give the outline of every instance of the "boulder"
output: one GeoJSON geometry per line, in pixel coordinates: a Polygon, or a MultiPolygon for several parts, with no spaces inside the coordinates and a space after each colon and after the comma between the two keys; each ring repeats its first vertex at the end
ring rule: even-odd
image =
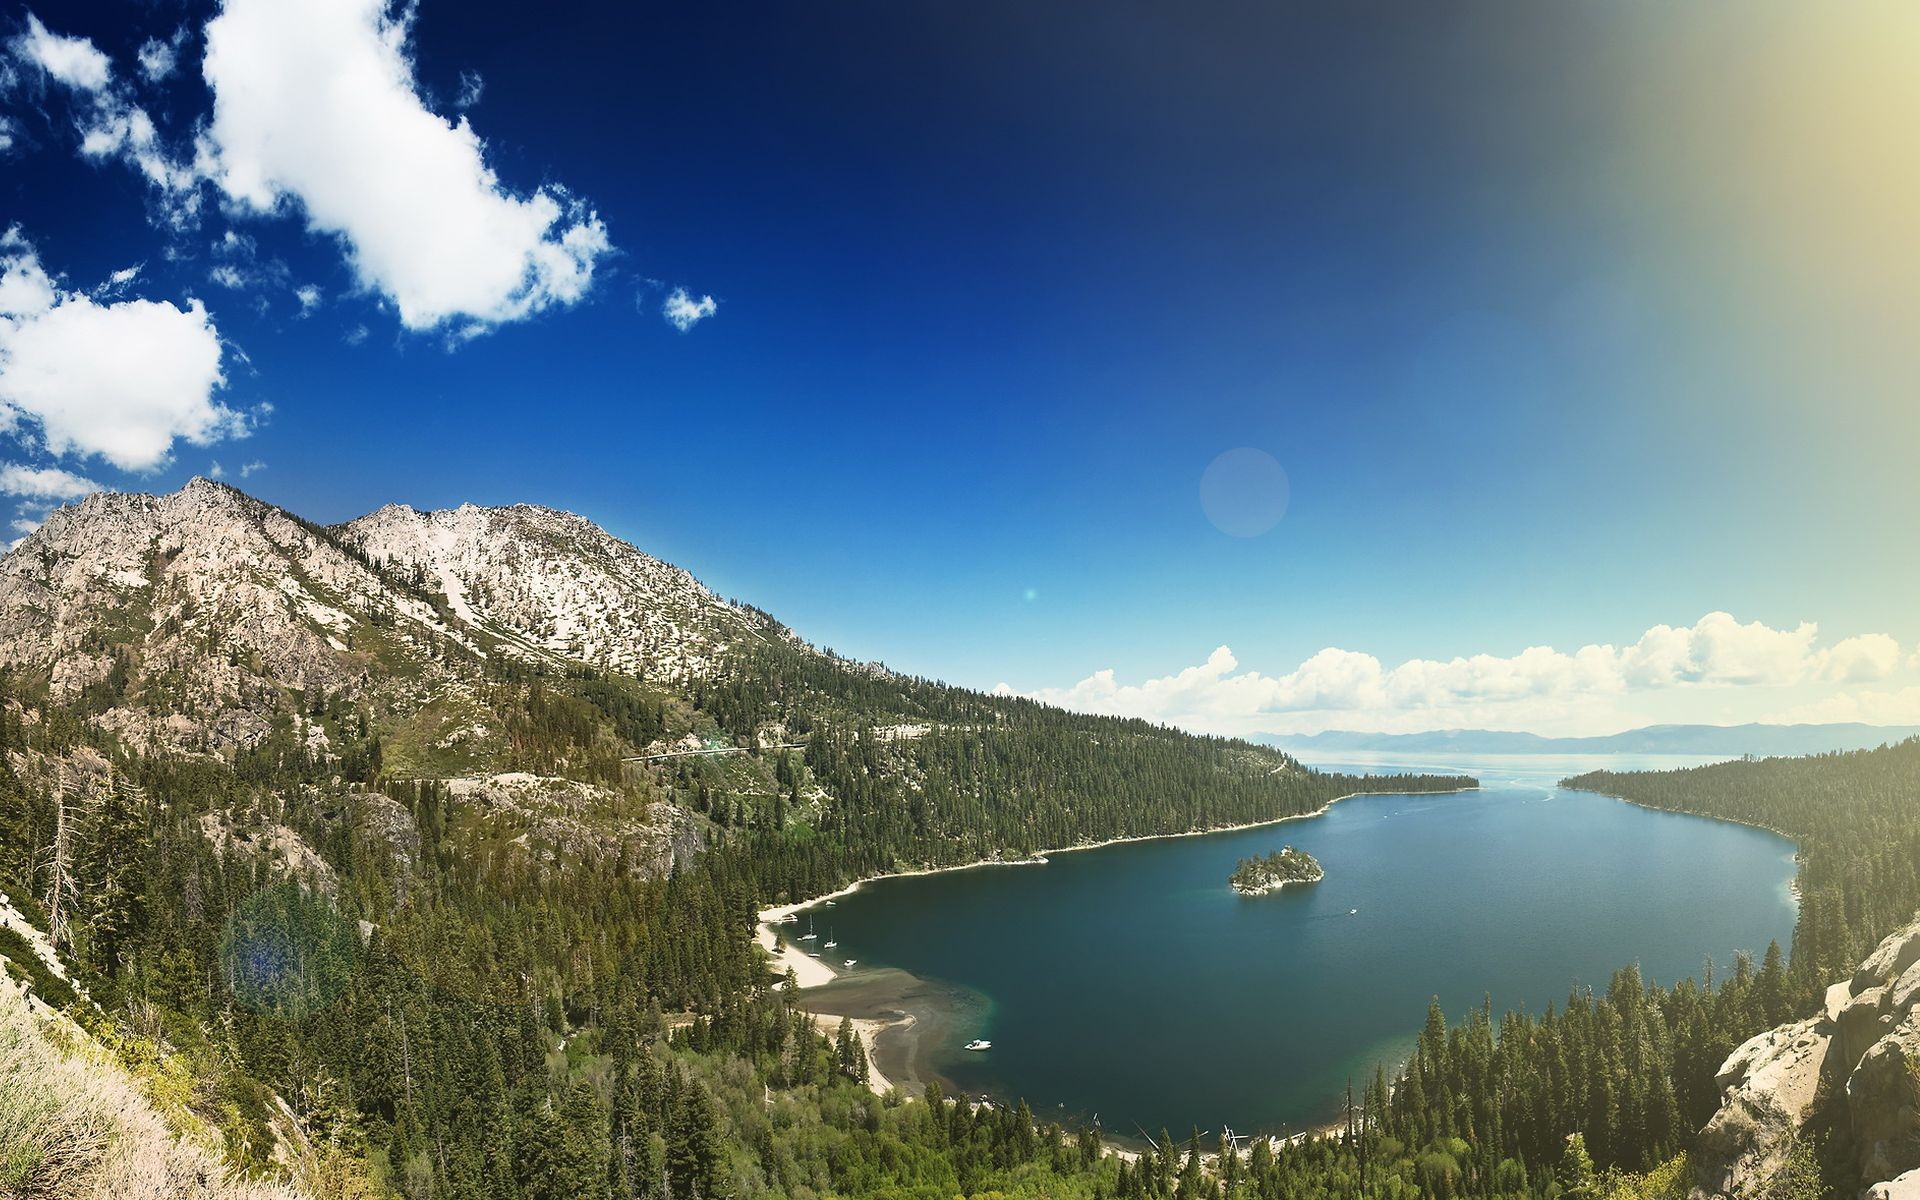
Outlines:
{"type": "Polygon", "coordinates": [[[1874,1185],[1866,1193],[1867,1200],[1920,1200],[1920,1170],[1907,1172],[1895,1179],[1874,1185]]]}
{"type": "Polygon", "coordinates": [[[1847,1112],[1860,1154],[1861,1178],[1865,1181],[1886,1180],[1920,1168],[1920,1012],[1909,1012],[1899,1026],[1875,1042],[1846,1079],[1847,1112]]]}
{"type": "Polygon", "coordinates": [[[1715,1078],[1724,1093],[1722,1106],[1700,1134],[1694,1155],[1696,1179],[1693,1198],[1763,1196],[1820,1098],[1822,1120],[1842,1123],[1856,1152],[1865,1200],[1920,1200],[1920,919],[1881,942],[1850,979],[1828,987],[1820,1015],[1758,1035],[1734,1051],[1715,1078]]]}
{"type": "Polygon", "coordinates": [[[1890,1001],[1890,989],[1884,985],[1869,987],[1858,993],[1840,1013],[1835,1023],[1835,1046],[1831,1064],[1843,1080],[1873,1045],[1893,1027],[1895,1020],[1890,1001]]]}
{"type": "Polygon", "coordinates": [[[1843,981],[1831,985],[1826,989],[1823,1007],[1827,1020],[1837,1022],[1840,1015],[1851,1002],[1853,995],[1851,981],[1843,981]]]}
{"type": "Polygon", "coordinates": [[[1889,1004],[1892,1011],[1900,1013],[1911,1011],[1920,1000],[1920,962],[1916,962],[1905,971],[1893,984],[1889,985],[1889,1004]]]}
{"type": "Polygon", "coordinates": [[[1832,1025],[1822,1016],[1763,1032],[1734,1050],[1715,1078],[1726,1094],[1721,1108],[1702,1131],[1695,1152],[1697,1196],[1733,1196],[1757,1194],[1780,1170],[1817,1093],[1832,1041],[1832,1025]]]}
{"type": "Polygon", "coordinates": [[[1853,989],[1856,995],[1874,986],[1890,983],[1901,977],[1911,966],[1920,961],[1920,919],[1883,940],[1875,950],[1861,965],[1853,977],[1853,989]]]}

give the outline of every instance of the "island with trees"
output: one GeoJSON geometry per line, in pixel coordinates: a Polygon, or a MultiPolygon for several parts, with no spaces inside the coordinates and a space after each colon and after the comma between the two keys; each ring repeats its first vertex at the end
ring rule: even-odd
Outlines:
{"type": "Polygon", "coordinates": [[[1243,896],[1256,896],[1278,891],[1289,885],[1314,883],[1324,878],[1324,871],[1319,863],[1307,852],[1286,845],[1280,851],[1241,860],[1228,880],[1235,892],[1243,896]]]}

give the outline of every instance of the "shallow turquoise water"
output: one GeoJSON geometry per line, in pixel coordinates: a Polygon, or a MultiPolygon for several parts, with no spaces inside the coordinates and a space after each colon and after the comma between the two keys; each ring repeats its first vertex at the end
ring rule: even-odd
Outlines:
{"type": "Polygon", "coordinates": [[[898,967],[952,985],[973,1002],[932,1065],[966,1092],[1026,1099],[1038,1113],[1100,1118],[1110,1132],[1297,1128],[1329,1115],[1350,1074],[1358,1088],[1376,1061],[1399,1062],[1436,994],[1452,1020],[1490,994],[1495,1007],[1540,1011],[1578,985],[1604,989],[1613,969],[1634,961],[1662,983],[1698,973],[1708,955],[1724,967],[1741,948],[1759,954],[1773,937],[1787,945],[1794,920],[1792,843],[1761,830],[1647,810],[1550,786],[1556,778],[1600,765],[1680,766],[1684,759],[1508,758],[1390,763],[1378,755],[1361,769],[1450,767],[1479,775],[1482,791],[1440,796],[1367,796],[1339,802],[1324,816],[1231,833],[1139,843],[1059,855],[1043,866],[1000,867],[875,882],[811,916],[838,940],[835,956],[898,967]],[[1287,844],[1308,849],[1327,870],[1323,883],[1256,899],[1235,896],[1225,882],[1238,859],[1287,844]],[[959,1045],[974,1035],[992,1039],[992,1051],[967,1054],[959,1045]]]}

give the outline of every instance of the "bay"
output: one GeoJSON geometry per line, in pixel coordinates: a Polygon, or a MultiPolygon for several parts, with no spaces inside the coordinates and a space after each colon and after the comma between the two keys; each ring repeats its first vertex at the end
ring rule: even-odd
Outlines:
{"type": "Polygon", "coordinates": [[[895,968],[949,998],[941,1018],[915,1046],[919,1073],[1004,1103],[1024,1098],[1040,1116],[1100,1121],[1111,1133],[1296,1130],[1332,1117],[1350,1077],[1357,1091],[1378,1062],[1391,1072],[1411,1046],[1432,997],[1454,1021],[1480,1002],[1538,1013],[1580,987],[1604,990],[1614,970],[1631,963],[1662,984],[1701,974],[1710,957],[1724,973],[1740,950],[1758,957],[1772,938],[1788,944],[1794,919],[1792,842],[1762,830],[1646,809],[1553,786],[1556,779],[1600,766],[1666,768],[1701,761],[1677,756],[1496,756],[1446,759],[1379,754],[1311,764],[1338,771],[1459,770],[1481,778],[1480,790],[1446,795],[1370,795],[1343,800],[1319,816],[1245,830],[1132,843],[1052,855],[1048,862],[879,880],[807,914],[840,959],[858,960],[849,985],[871,968],[895,968]],[[1323,882],[1252,899],[1233,894],[1226,880],[1239,859],[1286,845],[1310,851],[1327,871],[1323,882]],[[994,1042],[986,1053],[962,1049],[975,1036],[994,1042]]]}

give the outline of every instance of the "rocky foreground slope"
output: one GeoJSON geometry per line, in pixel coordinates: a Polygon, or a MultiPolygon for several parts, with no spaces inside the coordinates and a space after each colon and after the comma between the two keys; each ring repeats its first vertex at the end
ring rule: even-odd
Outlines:
{"type": "Polygon", "coordinates": [[[1835,1155],[1854,1168],[1870,1200],[1920,1200],[1920,918],[1883,941],[1851,978],[1831,985],[1821,1014],[1760,1034],[1736,1049],[1716,1079],[1725,1092],[1724,1104],[1703,1131],[1695,1154],[1697,1196],[1765,1196],[1796,1142],[1818,1126],[1832,1139],[1835,1155]]]}

